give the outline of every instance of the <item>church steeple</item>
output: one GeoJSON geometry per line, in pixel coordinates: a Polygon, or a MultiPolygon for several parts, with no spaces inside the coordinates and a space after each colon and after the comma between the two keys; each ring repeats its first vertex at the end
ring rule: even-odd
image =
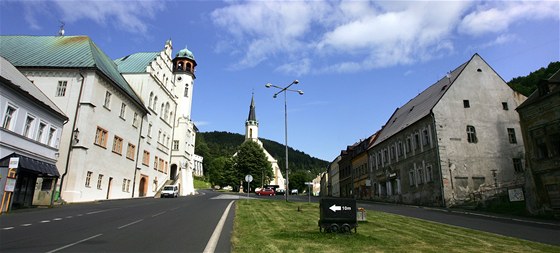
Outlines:
{"type": "Polygon", "coordinates": [[[249,113],[246,123],[245,122],[246,127],[246,131],[245,140],[251,139],[253,140],[257,140],[258,138],[258,122],[256,118],[255,106],[254,97],[254,92],[252,95],[249,113]]]}

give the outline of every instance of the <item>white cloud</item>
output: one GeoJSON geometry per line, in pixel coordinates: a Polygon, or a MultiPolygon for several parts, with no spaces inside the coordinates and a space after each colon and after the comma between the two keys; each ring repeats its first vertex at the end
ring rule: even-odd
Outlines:
{"type": "MultiPolygon", "coordinates": [[[[539,1],[524,2],[494,1],[483,2],[477,1],[248,1],[230,1],[226,7],[215,10],[212,14],[214,24],[225,31],[217,44],[217,52],[227,52],[237,57],[238,61],[232,63],[237,68],[249,68],[262,64],[269,64],[278,71],[299,75],[310,73],[337,72],[354,72],[399,65],[408,65],[440,57],[454,53],[456,45],[490,32],[503,34],[511,24],[528,20],[551,18],[559,19],[557,1],[539,1]]],[[[476,47],[497,45],[515,39],[515,34],[499,36],[495,41],[476,47]]]]}
{"type": "Polygon", "coordinates": [[[549,18],[559,19],[559,4],[555,1],[513,1],[509,2],[489,2],[485,5],[479,6],[476,11],[465,16],[457,29],[462,33],[477,36],[489,33],[496,33],[504,31],[508,29],[511,24],[518,22],[524,22],[528,20],[535,20],[549,18]]]}
{"type": "Polygon", "coordinates": [[[84,19],[88,19],[105,26],[109,25],[130,33],[139,33],[144,34],[148,31],[149,21],[155,18],[157,12],[165,9],[165,2],[154,0],[117,1],[111,0],[88,0],[84,1],[64,0],[54,0],[50,1],[41,2],[42,7],[37,9],[37,1],[24,1],[25,14],[26,20],[32,28],[39,28],[37,20],[35,20],[34,15],[39,12],[44,12],[48,5],[55,7],[56,11],[61,13],[55,15],[66,23],[72,23],[84,19]]]}

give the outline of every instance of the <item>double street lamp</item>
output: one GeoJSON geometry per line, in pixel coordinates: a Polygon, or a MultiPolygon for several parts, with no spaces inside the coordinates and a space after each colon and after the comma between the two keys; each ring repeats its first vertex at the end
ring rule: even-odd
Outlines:
{"type": "Polygon", "coordinates": [[[289,189],[289,178],[288,155],[288,132],[287,127],[288,129],[287,116],[287,94],[286,96],[287,91],[296,92],[301,95],[305,93],[301,90],[297,90],[289,89],[292,85],[297,84],[300,82],[298,80],[294,80],[293,82],[285,87],[282,87],[274,85],[270,83],[265,84],[265,88],[269,88],[273,87],[281,90],[279,91],[273,95],[273,98],[277,98],[278,94],[282,93],[283,91],[284,95],[285,105],[284,107],[285,111],[285,164],[286,178],[285,187],[286,185],[285,198],[287,202],[288,200],[288,195],[290,194],[289,189]]]}

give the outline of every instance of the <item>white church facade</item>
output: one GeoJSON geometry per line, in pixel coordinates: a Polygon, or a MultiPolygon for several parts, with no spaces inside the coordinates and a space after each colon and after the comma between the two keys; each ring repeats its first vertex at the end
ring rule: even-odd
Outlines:
{"type": "Polygon", "coordinates": [[[246,129],[245,132],[245,142],[249,141],[253,141],[259,144],[263,149],[265,155],[267,159],[271,164],[273,172],[273,179],[267,184],[272,185],[278,185],[280,189],[285,189],[285,180],[278,165],[278,161],[263,147],[263,143],[259,140],[258,136],[259,128],[259,124],[256,118],[256,112],[255,110],[254,95],[251,100],[250,108],[248,118],[245,124],[246,129]]]}

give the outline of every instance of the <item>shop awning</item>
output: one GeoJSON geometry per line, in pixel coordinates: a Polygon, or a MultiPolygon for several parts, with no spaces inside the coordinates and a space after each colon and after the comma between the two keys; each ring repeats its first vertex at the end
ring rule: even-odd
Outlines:
{"type": "Polygon", "coordinates": [[[8,167],[9,165],[10,158],[15,157],[19,157],[19,163],[18,170],[22,169],[34,174],[37,174],[38,177],[59,177],[60,175],[58,170],[55,164],[35,159],[16,153],[12,153],[12,154],[0,159],[0,167],[8,167]]]}

